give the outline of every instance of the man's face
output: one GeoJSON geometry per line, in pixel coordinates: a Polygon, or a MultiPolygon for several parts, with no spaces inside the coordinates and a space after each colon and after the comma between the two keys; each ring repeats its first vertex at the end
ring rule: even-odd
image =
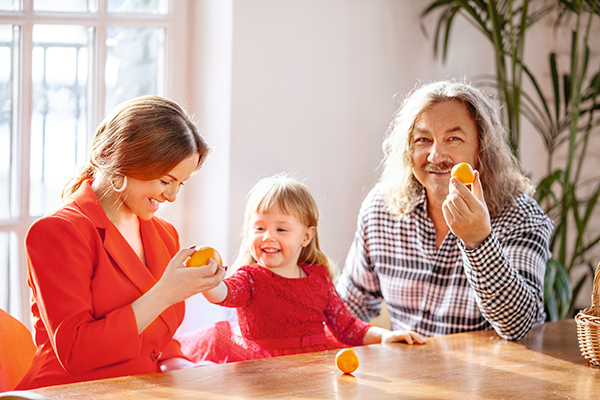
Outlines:
{"type": "Polygon", "coordinates": [[[476,164],[479,148],[476,125],[471,117],[466,106],[460,100],[451,100],[434,104],[425,111],[421,115],[416,121],[412,136],[412,147],[413,173],[417,180],[426,188],[429,201],[436,200],[441,204],[448,194],[448,188],[451,170],[454,165],[461,162],[467,162],[472,165],[475,170],[478,166],[476,164]]]}

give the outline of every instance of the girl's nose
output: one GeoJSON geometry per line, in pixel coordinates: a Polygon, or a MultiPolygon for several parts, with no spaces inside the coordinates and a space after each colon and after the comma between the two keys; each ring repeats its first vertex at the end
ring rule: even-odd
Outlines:
{"type": "Polygon", "coordinates": [[[270,231],[271,230],[265,230],[265,231],[263,235],[262,240],[263,242],[272,241],[274,239],[270,231]]]}

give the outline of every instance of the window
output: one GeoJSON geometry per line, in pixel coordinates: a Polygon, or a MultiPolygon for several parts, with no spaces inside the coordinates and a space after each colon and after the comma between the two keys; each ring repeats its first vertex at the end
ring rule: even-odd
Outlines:
{"type": "Polygon", "coordinates": [[[175,3],[167,0],[0,0],[0,307],[27,323],[30,292],[27,286],[24,241],[27,230],[33,221],[61,204],[61,191],[78,166],[85,162],[95,127],[104,114],[122,101],[145,94],[169,95],[168,84],[168,71],[167,52],[172,46],[175,27],[182,30],[184,10],[174,10],[175,3]]]}

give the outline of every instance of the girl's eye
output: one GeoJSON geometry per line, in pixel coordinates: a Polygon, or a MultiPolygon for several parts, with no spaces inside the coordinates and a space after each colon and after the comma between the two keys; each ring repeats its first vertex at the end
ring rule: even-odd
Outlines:
{"type": "Polygon", "coordinates": [[[170,184],[171,183],[162,179],[160,179],[160,181],[162,184],[166,186],[170,184]]]}

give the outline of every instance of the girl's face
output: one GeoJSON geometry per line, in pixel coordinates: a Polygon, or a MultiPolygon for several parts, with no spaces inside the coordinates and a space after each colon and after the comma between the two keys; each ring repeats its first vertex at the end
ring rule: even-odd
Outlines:
{"type": "Polygon", "coordinates": [[[250,218],[248,230],[248,244],[253,258],[262,266],[271,270],[279,275],[291,278],[299,276],[298,261],[302,248],[308,246],[315,233],[315,227],[308,227],[300,222],[295,216],[282,213],[279,206],[275,206],[267,213],[253,213],[250,218]]]}
{"type": "Polygon", "coordinates": [[[125,189],[121,194],[122,203],[119,208],[120,212],[129,213],[133,213],[143,220],[147,220],[151,219],[159,208],[160,204],[166,201],[170,202],[174,202],[181,187],[194,171],[199,160],[199,155],[195,154],[182,161],[164,176],[160,178],[148,181],[135,179],[130,177],[127,178],[127,184],[125,189]]]}

